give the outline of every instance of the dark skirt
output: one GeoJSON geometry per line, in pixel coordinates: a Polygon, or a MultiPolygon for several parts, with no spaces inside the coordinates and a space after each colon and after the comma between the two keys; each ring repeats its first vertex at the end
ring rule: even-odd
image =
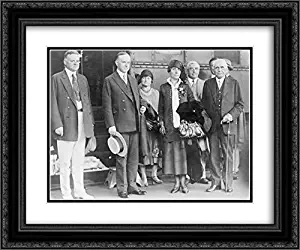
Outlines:
{"type": "Polygon", "coordinates": [[[164,165],[163,163],[164,169],[164,174],[184,175],[187,174],[187,165],[186,152],[184,143],[186,143],[182,140],[177,141],[169,142],[164,142],[164,161],[163,159],[164,165]]]}

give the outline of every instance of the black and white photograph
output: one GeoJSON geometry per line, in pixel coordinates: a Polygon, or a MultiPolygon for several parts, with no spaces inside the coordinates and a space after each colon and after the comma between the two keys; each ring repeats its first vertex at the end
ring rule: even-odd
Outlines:
{"type": "Polygon", "coordinates": [[[251,66],[252,48],[215,48],[48,48],[48,128],[49,134],[48,201],[82,202],[119,201],[205,201],[209,200],[222,201],[251,201],[252,180],[251,147],[251,66]]]}
{"type": "Polygon", "coordinates": [[[1,90],[2,103],[1,118],[1,249],[258,249],[299,249],[299,80],[299,3],[295,1],[49,1],[5,1],[1,2],[2,23],[1,90]]]}

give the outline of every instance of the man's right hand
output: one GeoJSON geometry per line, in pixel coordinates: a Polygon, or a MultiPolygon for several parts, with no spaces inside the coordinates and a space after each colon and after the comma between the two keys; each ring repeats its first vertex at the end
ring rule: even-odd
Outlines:
{"type": "Polygon", "coordinates": [[[58,127],[60,128],[55,129],[55,133],[61,136],[63,136],[63,127],[58,127]]]}
{"type": "Polygon", "coordinates": [[[117,131],[115,126],[111,126],[113,127],[109,127],[108,132],[110,135],[116,136],[117,131]]]}

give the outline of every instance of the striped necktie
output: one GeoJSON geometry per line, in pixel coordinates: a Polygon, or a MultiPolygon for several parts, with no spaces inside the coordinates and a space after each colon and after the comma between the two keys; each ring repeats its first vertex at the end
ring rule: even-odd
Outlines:
{"type": "Polygon", "coordinates": [[[76,100],[79,101],[81,100],[80,96],[80,92],[78,82],[76,77],[73,73],[72,76],[72,83],[75,96],[76,100]]]}

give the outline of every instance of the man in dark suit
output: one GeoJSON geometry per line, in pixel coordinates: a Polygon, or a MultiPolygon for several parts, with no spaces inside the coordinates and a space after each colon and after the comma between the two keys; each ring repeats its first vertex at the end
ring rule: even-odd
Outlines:
{"type": "Polygon", "coordinates": [[[238,82],[233,78],[225,76],[228,74],[228,68],[225,59],[217,59],[214,63],[214,70],[216,77],[207,80],[204,84],[202,102],[205,110],[212,121],[212,125],[209,131],[208,130],[211,153],[210,157],[211,161],[211,166],[212,182],[211,187],[206,190],[208,193],[220,188],[221,180],[227,181],[225,184],[226,188],[226,192],[232,192],[233,190],[232,186],[233,178],[233,149],[234,141],[237,131],[237,119],[242,111],[244,104],[241,94],[241,90],[238,82]],[[222,150],[223,162],[221,158],[220,145],[222,150]]]}
{"type": "Polygon", "coordinates": [[[118,195],[122,198],[127,198],[129,194],[143,195],[147,192],[139,189],[136,184],[136,180],[139,158],[139,133],[140,115],[139,111],[140,107],[140,102],[137,82],[128,72],[130,68],[131,60],[130,55],[126,52],[119,52],[115,61],[117,69],[114,73],[105,78],[105,81],[103,87],[102,100],[103,104],[105,121],[109,134],[115,135],[117,130],[122,135],[126,142],[128,149],[128,154],[123,157],[116,155],[116,178],[118,195]]]}
{"type": "Polygon", "coordinates": [[[94,122],[90,98],[90,92],[88,83],[86,77],[78,73],[80,62],[80,54],[74,50],[68,50],[64,56],[64,63],[65,69],[62,71],[53,75],[51,83],[51,130],[53,138],[57,141],[57,147],[59,160],[60,174],[60,186],[63,198],[68,200],[73,199],[70,186],[70,173],[72,173],[74,188],[74,197],[82,199],[94,199],[94,197],[86,193],[84,188],[83,167],[84,163],[86,138],[90,138],[94,136],[94,122]]]}
{"type": "MultiPolygon", "coordinates": [[[[186,144],[188,174],[190,178],[189,182],[192,184],[198,182],[204,184],[208,184],[208,180],[206,178],[206,162],[208,158],[208,151],[206,145],[206,138],[201,138],[197,139],[194,139],[192,144],[186,144]],[[203,145],[204,147],[199,146],[203,145]]],[[[199,78],[200,69],[200,65],[195,61],[189,61],[186,67],[187,77],[186,82],[192,90],[194,97],[196,101],[201,101],[204,83],[204,81],[199,78]]],[[[203,116],[206,120],[207,116],[205,112],[203,112],[203,116]]]]}

